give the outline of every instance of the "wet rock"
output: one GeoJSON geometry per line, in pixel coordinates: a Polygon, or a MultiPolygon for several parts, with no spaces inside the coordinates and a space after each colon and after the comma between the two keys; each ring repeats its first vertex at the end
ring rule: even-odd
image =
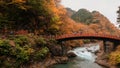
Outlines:
{"type": "Polygon", "coordinates": [[[66,55],[69,57],[76,57],[77,55],[72,52],[70,52],[66,55]]]}
{"type": "Polygon", "coordinates": [[[55,56],[62,56],[62,50],[61,46],[57,46],[53,45],[54,46],[49,46],[49,49],[52,55],[55,56]]]}
{"type": "Polygon", "coordinates": [[[95,61],[95,62],[100,65],[105,67],[110,68],[110,65],[104,60],[99,60],[95,61]]]}
{"type": "Polygon", "coordinates": [[[64,64],[68,62],[68,57],[55,57],[55,61],[58,63],[60,63],[64,64]]]}

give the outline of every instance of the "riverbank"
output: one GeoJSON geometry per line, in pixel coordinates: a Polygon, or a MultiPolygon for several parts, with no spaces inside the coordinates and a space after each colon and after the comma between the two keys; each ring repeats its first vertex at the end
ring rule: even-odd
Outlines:
{"type": "Polygon", "coordinates": [[[68,57],[64,56],[58,57],[60,56],[55,56],[57,57],[48,57],[50,58],[47,57],[44,61],[40,62],[34,62],[28,66],[25,66],[25,68],[49,68],[54,65],[57,64],[64,64],[68,62],[68,57]]]}
{"type": "Polygon", "coordinates": [[[106,54],[102,51],[99,51],[96,53],[97,57],[95,63],[96,63],[106,68],[117,68],[117,66],[113,66],[109,64],[108,58],[108,54],[106,54]]]}

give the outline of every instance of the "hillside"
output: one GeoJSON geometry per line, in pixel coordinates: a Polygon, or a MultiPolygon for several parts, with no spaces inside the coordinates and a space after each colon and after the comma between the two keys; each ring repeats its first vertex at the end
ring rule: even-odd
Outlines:
{"type": "Polygon", "coordinates": [[[70,8],[66,8],[67,12],[67,15],[70,17],[77,12],[75,11],[70,8]]]}
{"type": "Polygon", "coordinates": [[[78,11],[71,16],[71,18],[77,22],[81,22],[85,24],[89,24],[93,22],[93,17],[91,12],[86,9],[79,9],[78,11]]]}
{"type": "Polygon", "coordinates": [[[114,35],[120,35],[120,32],[118,28],[116,27],[114,26],[116,25],[114,25],[103,15],[97,11],[95,11],[92,13],[93,17],[93,21],[96,21],[96,23],[90,24],[89,27],[95,31],[97,33],[109,34],[114,35]]]}
{"type": "MultiPolygon", "coordinates": [[[[85,9],[81,9],[79,10],[71,16],[71,19],[74,19],[71,21],[69,21],[69,23],[72,22],[76,22],[71,24],[77,25],[75,27],[77,31],[78,29],[78,33],[80,31],[87,32],[91,32],[98,33],[102,34],[100,33],[104,34],[119,35],[120,35],[120,33],[119,29],[116,28],[106,17],[97,11],[89,12],[89,10],[85,9]]],[[[68,9],[67,11],[69,11],[68,9]]]]}

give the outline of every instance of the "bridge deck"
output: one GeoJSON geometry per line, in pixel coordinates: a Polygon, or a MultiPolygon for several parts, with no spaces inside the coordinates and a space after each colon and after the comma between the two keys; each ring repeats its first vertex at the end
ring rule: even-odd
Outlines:
{"type": "Polygon", "coordinates": [[[71,39],[84,38],[82,39],[87,38],[89,39],[90,38],[93,39],[91,38],[96,39],[107,39],[116,40],[120,41],[120,37],[115,35],[101,34],[94,33],[96,34],[88,33],[78,33],[74,34],[69,34],[57,35],[51,38],[53,38],[57,40],[71,39]]]}

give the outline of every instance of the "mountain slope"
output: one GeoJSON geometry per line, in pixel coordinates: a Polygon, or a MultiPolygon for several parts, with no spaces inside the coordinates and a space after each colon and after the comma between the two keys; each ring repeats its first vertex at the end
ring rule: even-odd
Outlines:
{"type": "Polygon", "coordinates": [[[93,22],[93,17],[91,12],[90,12],[86,9],[79,9],[78,11],[71,16],[71,18],[77,22],[81,22],[85,24],[89,24],[93,22]]]}
{"type": "Polygon", "coordinates": [[[67,12],[67,15],[70,17],[77,12],[75,11],[70,8],[66,8],[67,12]]]}
{"type": "Polygon", "coordinates": [[[116,35],[120,35],[120,33],[119,29],[116,28],[106,17],[97,11],[94,11],[92,14],[94,18],[93,20],[97,22],[96,23],[90,24],[89,27],[95,31],[97,33],[107,34],[116,35]]]}
{"type": "MultiPolygon", "coordinates": [[[[73,28],[73,27],[71,28],[75,30],[72,31],[80,32],[80,31],[84,32],[93,33],[108,34],[115,35],[120,35],[120,33],[119,29],[116,28],[106,17],[97,11],[89,12],[88,10],[84,9],[80,9],[80,10],[72,15],[71,19],[67,20],[68,21],[64,24],[71,25],[68,27],[72,26],[76,26],[73,28]],[[67,24],[67,23],[71,23],[72,24],[67,24]],[[74,18],[76,19],[73,19],[74,18]],[[72,19],[74,20],[71,20],[72,19]]],[[[67,27],[68,26],[64,27],[67,28],[67,27]]]]}

